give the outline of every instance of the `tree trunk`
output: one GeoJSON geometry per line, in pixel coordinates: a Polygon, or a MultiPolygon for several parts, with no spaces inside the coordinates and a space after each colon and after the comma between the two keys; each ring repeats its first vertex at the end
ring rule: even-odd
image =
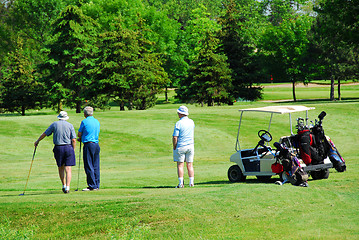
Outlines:
{"type": "Polygon", "coordinates": [[[338,91],[338,100],[341,101],[341,83],[339,78],[338,80],[338,87],[337,85],[338,91]]]}
{"type": "Polygon", "coordinates": [[[293,99],[295,103],[297,101],[296,97],[295,88],[295,80],[293,80],[292,83],[292,89],[293,99]]]}
{"type": "Polygon", "coordinates": [[[25,110],[26,110],[25,106],[22,106],[21,109],[21,115],[24,116],[25,116],[25,110]]]}
{"type": "Polygon", "coordinates": [[[120,111],[125,111],[125,106],[123,101],[121,101],[120,106],[120,111]]]}
{"type": "Polygon", "coordinates": [[[168,89],[166,85],[165,90],[165,102],[166,102],[170,101],[168,99],[168,89]]]}
{"type": "Polygon", "coordinates": [[[331,82],[330,93],[330,101],[334,101],[335,99],[334,92],[335,84],[334,77],[332,74],[331,78],[331,82]]]}
{"type": "Polygon", "coordinates": [[[211,98],[209,98],[207,104],[208,107],[213,106],[214,106],[214,100],[211,98]]]}
{"type": "Polygon", "coordinates": [[[77,101],[76,104],[76,113],[81,113],[81,101],[77,101]]]}

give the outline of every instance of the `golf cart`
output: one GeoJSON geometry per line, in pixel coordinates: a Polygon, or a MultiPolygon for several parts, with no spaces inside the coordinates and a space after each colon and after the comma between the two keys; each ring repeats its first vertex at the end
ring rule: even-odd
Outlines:
{"type": "MultiPolygon", "coordinates": [[[[304,163],[302,158],[303,154],[303,150],[300,146],[298,138],[299,134],[299,130],[304,129],[310,131],[316,127],[321,129],[324,137],[324,132],[321,125],[326,112],[322,112],[319,116],[320,121],[316,121],[316,126],[308,125],[308,111],[316,108],[313,107],[298,106],[271,106],[267,107],[243,109],[238,110],[241,112],[235,148],[236,152],[230,157],[230,161],[236,163],[228,169],[228,177],[230,182],[238,182],[245,181],[247,176],[255,176],[260,180],[268,180],[274,175],[279,174],[281,181],[285,182],[288,178],[288,172],[282,169],[274,171],[272,166],[276,164],[281,165],[282,157],[281,152],[286,151],[296,157],[300,170],[312,176],[313,179],[324,179],[329,177],[329,169],[333,167],[333,163],[334,159],[330,158],[329,149],[328,147],[325,148],[325,153],[321,154],[320,160],[304,163]],[[259,140],[257,144],[254,148],[242,149],[239,142],[242,119],[244,112],[250,112],[269,113],[270,115],[268,130],[259,130],[258,133],[259,140]],[[290,136],[284,136],[279,139],[279,143],[275,143],[276,150],[273,150],[269,145],[272,139],[270,130],[274,114],[289,114],[290,132],[290,136]],[[297,119],[297,134],[293,134],[292,125],[292,113],[296,112],[306,112],[306,116],[305,121],[302,117],[297,119]]],[[[336,150],[337,155],[341,158],[342,168],[344,165],[344,172],[345,168],[344,158],[343,160],[336,150]]],[[[330,143],[331,141],[327,136],[327,140],[320,140],[321,142],[330,143]]],[[[329,146],[329,144],[324,145],[329,146]]]]}

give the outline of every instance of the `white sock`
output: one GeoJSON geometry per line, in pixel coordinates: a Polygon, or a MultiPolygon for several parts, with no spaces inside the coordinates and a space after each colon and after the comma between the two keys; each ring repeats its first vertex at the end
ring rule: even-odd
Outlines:
{"type": "Polygon", "coordinates": [[[189,177],[189,183],[190,187],[192,185],[194,185],[194,177],[189,177]]]}
{"type": "Polygon", "coordinates": [[[179,185],[183,185],[183,176],[182,178],[180,177],[178,178],[179,182],[179,185]]]}
{"type": "Polygon", "coordinates": [[[63,185],[63,188],[66,188],[66,185],[63,185]]]}
{"type": "Polygon", "coordinates": [[[66,190],[70,191],[68,190],[70,190],[70,186],[66,186],[65,189],[66,190]]]}

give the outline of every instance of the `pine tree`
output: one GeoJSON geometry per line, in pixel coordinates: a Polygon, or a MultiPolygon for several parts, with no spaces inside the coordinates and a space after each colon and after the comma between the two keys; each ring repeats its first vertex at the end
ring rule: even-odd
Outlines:
{"type": "Polygon", "coordinates": [[[40,108],[42,100],[43,93],[43,89],[42,85],[35,80],[33,67],[29,59],[26,55],[23,50],[23,46],[22,39],[18,38],[17,42],[17,46],[15,51],[9,53],[7,63],[4,67],[2,80],[0,84],[1,100],[0,99],[1,107],[5,110],[11,112],[18,112],[22,114],[20,115],[25,115],[26,110],[40,108]]]}
{"type": "Polygon", "coordinates": [[[94,70],[98,84],[102,93],[115,100],[120,105],[121,110],[125,110],[125,104],[130,109],[134,108],[142,110],[151,107],[155,104],[156,98],[156,94],[160,91],[162,86],[168,82],[168,77],[162,66],[156,54],[152,53],[149,49],[150,42],[144,37],[143,32],[148,30],[139,21],[134,29],[129,29],[122,26],[121,21],[113,26],[115,30],[101,34],[101,45],[99,54],[102,57],[98,59],[97,67],[94,70]]]}
{"type": "Polygon", "coordinates": [[[201,103],[202,105],[206,103],[209,106],[213,106],[216,101],[217,104],[224,103],[228,103],[229,96],[228,89],[230,89],[231,83],[231,71],[227,62],[227,57],[224,55],[217,52],[218,49],[219,39],[215,37],[213,33],[209,31],[207,31],[204,37],[203,43],[198,55],[191,65],[188,78],[183,83],[177,92],[182,101],[189,102],[194,102],[201,103]]]}
{"type": "Polygon", "coordinates": [[[84,15],[80,8],[77,6],[70,5],[63,10],[53,25],[53,34],[56,40],[47,46],[48,59],[40,68],[45,75],[44,81],[49,89],[51,106],[57,106],[58,111],[62,110],[64,104],[69,107],[75,107],[77,113],[81,113],[82,104],[87,98],[88,88],[92,82],[91,78],[88,74],[88,70],[94,65],[93,60],[93,56],[96,51],[96,32],[95,28],[96,24],[92,19],[84,15]]]}

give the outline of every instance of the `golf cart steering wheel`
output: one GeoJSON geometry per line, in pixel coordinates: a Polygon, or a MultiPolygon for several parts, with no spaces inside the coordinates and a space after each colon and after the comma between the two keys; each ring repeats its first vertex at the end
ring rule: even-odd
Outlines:
{"type": "Polygon", "coordinates": [[[270,142],[272,140],[272,136],[268,131],[264,130],[260,130],[258,133],[259,138],[264,141],[266,142],[270,142]]]}
{"type": "Polygon", "coordinates": [[[260,140],[256,146],[252,151],[252,154],[254,154],[257,150],[259,146],[261,146],[265,148],[267,150],[265,154],[262,154],[262,158],[269,150],[265,145],[264,143],[266,142],[270,142],[272,140],[272,136],[268,131],[264,130],[260,130],[258,133],[258,135],[260,139],[260,140]]]}

